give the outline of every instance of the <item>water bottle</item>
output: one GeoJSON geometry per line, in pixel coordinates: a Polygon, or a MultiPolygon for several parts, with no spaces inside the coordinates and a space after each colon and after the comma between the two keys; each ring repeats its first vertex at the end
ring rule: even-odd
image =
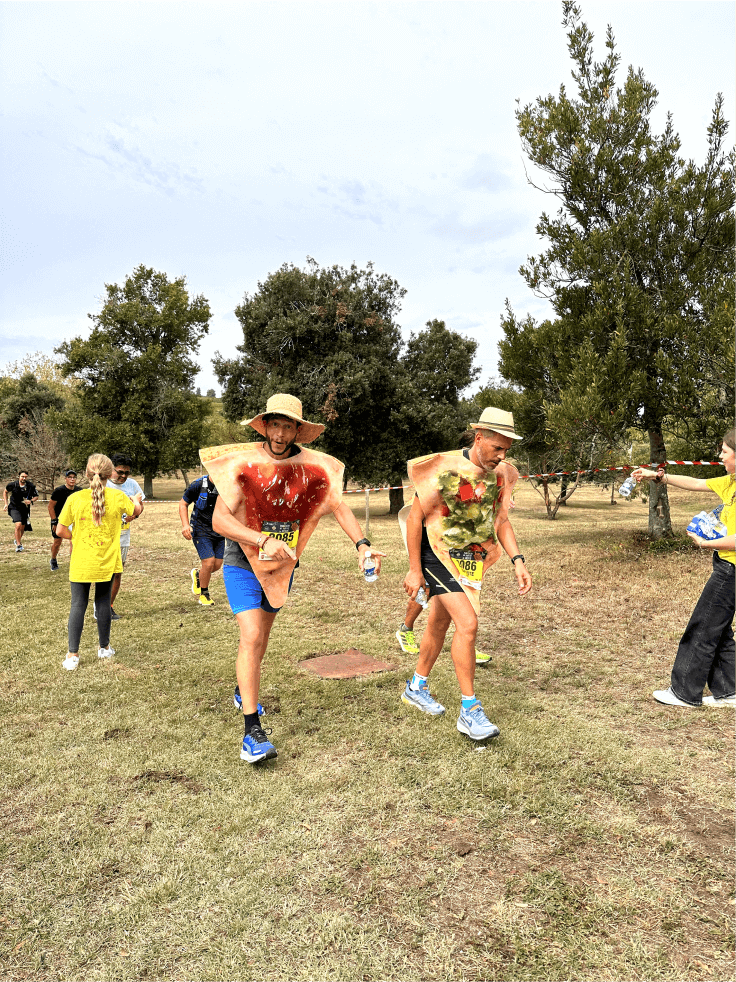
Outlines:
{"type": "Polygon", "coordinates": [[[421,606],[422,608],[426,610],[429,604],[429,600],[423,587],[420,587],[416,596],[415,602],[421,606]]]}
{"type": "Polygon", "coordinates": [[[727,535],[727,529],[720,519],[720,514],[722,510],[722,506],[709,513],[703,511],[697,514],[687,526],[687,530],[693,532],[701,538],[709,540],[717,539],[727,535]]]}
{"type": "Polygon", "coordinates": [[[367,583],[375,582],[378,578],[378,574],[376,568],[376,561],[369,549],[367,550],[364,557],[364,576],[367,583]]]}
{"type": "Polygon", "coordinates": [[[630,475],[619,488],[619,494],[624,497],[628,498],[630,496],[636,485],[636,481],[632,474],[630,475]]]}

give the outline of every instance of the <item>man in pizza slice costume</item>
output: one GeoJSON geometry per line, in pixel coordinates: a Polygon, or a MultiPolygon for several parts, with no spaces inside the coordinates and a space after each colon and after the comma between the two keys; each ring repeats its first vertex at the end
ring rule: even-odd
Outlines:
{"type": "Polygon", "coordinates": [[[488,720],[474,691],[475,649],[482,581],[487,570],[505,551],[511,559],[521,595],[529,593],[532,583],[508,516],[512,493],[519,472],[504,459],[514,440],[522,438],[514,432],[513,414],[491,407],[484,410],[478,423],[471,424],[476,434],[470,449],[429,455],[408,461],[408,474],[417,491],[405,526],[410,569],[404,581],[404,589],[413,600],[422,586],[430,598],[429,617],[421,642],[414,678],[408,681],[401,700],[431,715],[441,715],[445,708],[429,693],[428,676],[440,653],[451,622],[456,626],[451,651],[461,693],[461,709],[456,728],[475,740],[498,736],[500,730],[488,720]]]}
{"type": "MultiPolygon", "coordinates": [[[[219,492],[212,519],[213,530],[226,538],[223,572],[228,599],[241,631],[236,666],[238,684],[234,700],[245,716],[245,730],[241,758],[253,763],[277,757],[277,752],[261,726],[259,716],[262,710],[258,701],[262,663],[275,617],[287,599],[298,561],[321,517],[331,512],[358,550],[358,563],[362,571],[369,546],[351,509],[342,501],[343,464],[329,455],[303,447],[320,436],[325,426],[303,420],[301,400],[283,393],[270,396],[265,412],[245,422],[265,438],[263,443],[239,444],[200,450],[200,457],[219,492]]],[[[378,570],[383,553],[373,550],[378,570]]]]}

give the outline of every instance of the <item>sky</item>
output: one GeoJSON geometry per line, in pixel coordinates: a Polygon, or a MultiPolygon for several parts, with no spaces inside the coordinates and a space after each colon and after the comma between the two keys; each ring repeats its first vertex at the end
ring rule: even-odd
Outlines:
{"type": "MultiPolygon", "coordinates": [[[[501,317],[507,297],[517,314],[544,317],[550,312],[518,275],[519,265],[545,246],[534,230],[548,197],[528,184],[514,114],[516,108],[572,84],[560,2],[545,2],[269,3],[0,2],[0,367],[38,350],[50,356],[61,341],[88,334],[108,284],[121,283],[140,263],[186,280],[191,294],[207,297],[213,316],[197,357],[201,370],[193,385],[220,390],[210,362],[216,352],[232,358],[243,337],[233,309],[284,263],[304,267],[308,255],[324,266],[372,263],[407,290],[399,319],[405,338],[434,318],[477,342],[481,384],[496,376],[501,317]]],[[[661,93],[653,120],[660,131],[670,111],[685,156],[702,162],[715,94],[724,93],[726,119],[734,123],[735,5],[731,2],[579,2],[584,19],[596,36],[596,56],[603,60],[606,26],[611,23],[621,57],[620,82],[629,64],[644,71],[661,93]]]]}

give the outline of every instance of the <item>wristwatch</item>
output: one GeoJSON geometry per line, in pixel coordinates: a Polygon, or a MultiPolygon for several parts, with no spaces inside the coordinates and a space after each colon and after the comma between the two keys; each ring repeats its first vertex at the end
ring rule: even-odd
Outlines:
{"type": "Polygon", "coordinates": [[[355,543],[356,551],[362,545],[366,545],[367,547],[371,547],[371,542],[366,538],[362,538],[355,543]]]}
{"type": "Polygon", "coordinates": [[[511,558],[512,567],[515,563],[517,559],[521,559],[524,564],[525,564],[525,558],[522,554],[518,554],[511,558]]]}

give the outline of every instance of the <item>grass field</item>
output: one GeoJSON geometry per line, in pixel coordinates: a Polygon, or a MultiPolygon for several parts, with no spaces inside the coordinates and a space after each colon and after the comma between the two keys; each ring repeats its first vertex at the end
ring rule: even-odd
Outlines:
{"type": "MultiPolygon", "coordinates": [[[[324,521],[309,546],[288,605],[276,621],[265,667],[262,696],[279,759],[255,768],[238,760],[243,725],[232,704],[237,634],[220,575],[212,581],[213,610],[197,607],[188,586],[196,553],[181,537],[175,502],[151,503],[135,527],[111,640],[118,653],[111,665],[97,661],[95,623],[88,613],[78,672],[63,672],[69,599],[66,545],[59,574],[49,572],[47,526],[40,516],[21,556],[12,552],[12,524],[3,517],[0,559],[3,795],[0,936],[3,979],[389,980],[705,980],[733,978],[734,890],[733,711],[681,710],[653,703],[651,689],[667,686],[677,641],[710,570],[708,558],[686,545],[681,552],[651,553],[631,533],[647,527],[642,503],[608,504],[606,491],[580,490],[552,524],[544,518],[540,499],[524,485],[511,518],[535,581],[532,594],[519,599],[508,560],[501,559],[487,577],[478,646],[494,653],[490,668],[479,670],[475,688],[502,736],[487,747],[474,744],[455,730],[459,698],[448,650],[433,672],[432,689],[448,708],[444,718],[431,719],[400,703],[400,694],[414,664],[393,639],[406,605],[401,586],[406,564],[397,523],[387,516],[387,496],[373,495],[372,538],[390,554],[378,583],[367,587],[356,572],[355,551],[332,520],[324,521]],[[348,681],[322,681],[297,667],[303,657],[352,647],[397,666],[396,671],[348,681]]],[[[672,492],[673,519],[681,528],[709,497],[672,492]]],[[[348,498],[362,522],[362,498],[348,498]]]]}

